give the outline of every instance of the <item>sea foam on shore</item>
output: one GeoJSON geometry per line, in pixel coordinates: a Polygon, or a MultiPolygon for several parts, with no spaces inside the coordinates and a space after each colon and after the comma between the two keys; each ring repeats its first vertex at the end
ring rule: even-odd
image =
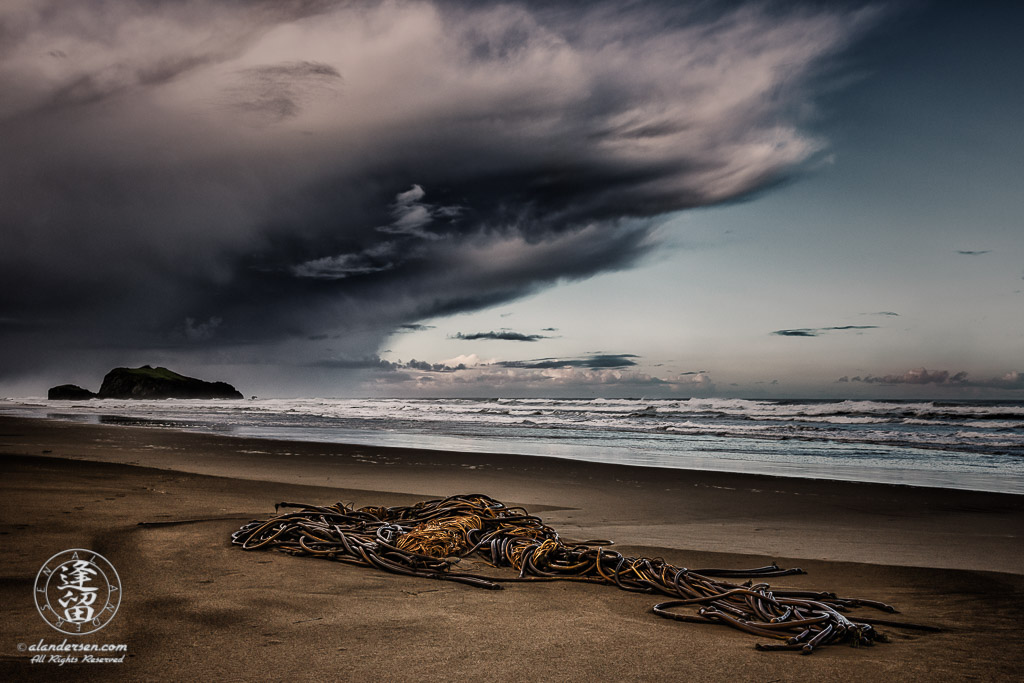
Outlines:
{"type": "Polygon", "coordinates": [[[1024,401],[908,401],[681,399],[677,400],[585,399],[267,399],[224,401],[167,400],[161,401],[50,401],[27,398],[0,400],[0,414],[103,423],[220,432],[239,436],[548,456],[645,466],[726,471],[1017,493],[1024,493],[1024,401]]]}

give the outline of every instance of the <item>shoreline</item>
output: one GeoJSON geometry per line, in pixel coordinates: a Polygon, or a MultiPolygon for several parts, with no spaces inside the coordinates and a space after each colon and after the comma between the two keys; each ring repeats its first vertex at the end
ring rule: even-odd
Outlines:
{"type": "Polygon", "coordinates": [[[420,680],[514,676],[531,680],[575,680],[618,675],[632,680],[813,679],[836,675],[854,679],[945,680],[970,677],[1016,681],[1024,670],[1024,645],[1017,623],[1024,604],[1024,496],[697,471],[663,470],[537,458],[246,439],[160,429],[114,427],[0,417],[1,501],[5,558],[0,588],[9,615],[0,632],[0,670],[16,678],[99,680],[113,677],[234,679],[308,677],[420,680]],[[229,534],[250,519],[266,519],[280,500],[316,504],[401,505],[457,493],[478,493],[527,508],[568,538],[611,538],[621,552],[664,558],[682,566],[800,566],[809,574],[768,580],[770,584],[830,591],[894,603],[905,620],[941,626],[942,634],[887,628],[891,642],[869,648],[829,647],[810,657],[755,651],[757,638],[722,627],[669,622],[649,613],[656,596],[631,594],[611,587],[558,582],[487,591],[271,552],[244,552],[230,545],[229,534]],[[95,642],[128,642],[130,652],[123,665],[35,667],[13,645],[62,639],[39,618],[32,601],[32,578],[54,551],[87,546],[109,558],[125,581],[125,599],[116,618],[95,642]]]}
{"type": "MultiPolygon", "coordinates": [[[[263,434],[245,427],[240,431],[190,428],[159,419],[62,413],[57,417],[49,416],[5,415],[0,412],[0,419],[24,419],[85,425],[212,435],[232,439],[279,443],[317,444],[342,448],[368,448],[399,453],[413,452],[427,454],[459,453],[487,458],[524,457],[667,471],[710,472],[772,478],[829,481],[1024,496],[1024,483],[1006,488],[1005,479],[987,473],[981,480],[976,473],[941,472],[937,474],[926,470],[899,468],[883,469],[841,462],[824,465],[817,463],[769,463],[746,460],[709,461],[683,466],[654,458],[647,461],[623,460],[613,455],[609,457],[577,456],[572,453],[587,450],[582,446],[551,446],[531,452],[529,448],[506,445],[516,440],[495,440],[491,437],[454,436],[378,433],[368,429],[352,430],[340,437],[294,437],[286,432],[263,434]],[[409,445],[403,442],[416,440],[421,438],[436,445],[409,445]],[[884,479],[891,474],[892,480],[884,479]]],[[[959,451],[941,448],[921,447],[922,452],[955,453],[959,451]]],[[[622,450],[612,446],[600,446],[590,450],[611,453],[622,450]]],[[[792,443],[814,442],[792,436],[792,443]]]]}
{"type": "Polygon", "coordinates": [[[673,402],[660,407],[643,402],[575,405],[513,401],[401,402],[321,399],[238,401],[202,406],[173,401],[33,403],[27,400],[22,411],[12,409],[9,415],[222,433],[247,438],[310,441],[495,454],[506,453],[674,469],[711,470],[791,477],[902,484],[913,486],[1024,494],[1024,445],[981,408],[907,407],[919,420],[904,420],[908,414],[893,407],[882,410],[879,424],[874,421],[879,407],[830,402],[824,413],[812,406],[776,402],[744,407],[740,416],[727,401],[720,418],[709,419],[704,413],[715,406],[684,407],[673,402]],[[587,427],[575,427],[577,417],[583,417],[587,427]],[[969,429],[963,438],[953,429],[969,429]],[[666,410],[664,419],[650,419],[666,410]],[[904,422],[925,426],[902,427],[904,422]]]}
{"type": "Polygon", "coordinates": [[[578,537],[599,538],[636,537],[636,543],[689,548],[718,544],[727,552],[782,555],[801,558],[1024,573],[1024,550],[1012,544],[1024,534],[1024,495],[713,471],[651,468],[553,458],[300,441],[281,441],[154,428],[94,425],[30,418],[0,417],[0,454],[39,455],[158,468],[178,472],[266,482],[400,493],[428,498],[479,491],[500,499],[548,507],[553,499],[579,512],[568,523],[580,527],[578,537]],[[639,495],[635,511],[617,518],[600,512],[639,495]],[[675,518],[645,527],[642,516],[665,517],[668,510],[676,510],[675,518]],[[708,520],[723,538],[719,539],[707,529],[708,520]],[[45,439],[50,448],[35,447],[45,439]],[[770,538],[760,530],[773,529],[770,538]],[[934,548],[945,548],[936,558],[934,548]]]}

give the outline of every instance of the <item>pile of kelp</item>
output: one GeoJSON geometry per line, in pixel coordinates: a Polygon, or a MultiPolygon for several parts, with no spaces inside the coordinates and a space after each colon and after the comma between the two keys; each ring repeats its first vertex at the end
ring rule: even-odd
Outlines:
{"type": "Polygon", "coordinates": [[[606,547],[610,541],[565,542],[553,529],[522,508],[509,507],[485,495],[462,495],[417,503],[413,506],[352,508],[340,503],[325,507],[280,502],[275,508],[296,509],[262,521],[252,521],[231,535],[234,543],[247,550],[274,549],[297,555],[314,556],[401,574],[458,582],[489,589],[500,589],[500,582],[568,580],[612,584],[624,590],[665,595],[676,599],[655,605],[654,612],[663,617],[690,622],[727,625],[755,635],[783,642],[757,645],[761,650],[795,650],[807,654],[826,644],[870,645],[885,638],[873,628],[877,624],[923,628],[916,625],[844,614],[861,606],[895,613],[894,608],[876,601],[841,598],[832,593],[772,588],[761,579],[804,573],[801,569],[781,569],[776,565],[746,570],[680,568],[657,558],[627,557],[606,547]],[[474,558],[496,568],[512,567],[519,576],[487,576],[453,570],[462,558],[474,558]],[[721,578],[747,578],[744,584],[728,583],[721,578]],[[691,614],[673,611],[683,607],[696,608],[691,614]]]}

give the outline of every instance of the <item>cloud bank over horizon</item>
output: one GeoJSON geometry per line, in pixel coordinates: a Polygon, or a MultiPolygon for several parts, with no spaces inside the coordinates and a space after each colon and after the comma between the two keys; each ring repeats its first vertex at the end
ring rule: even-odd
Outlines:
{"type": "MultiPolygon", "coordinates": [[[[327,1],[182,3],[87,1],[75,3],[13,1],[0,10],[0,142],[7,151],[0,167],[2,251],[0,255],[0,379],[134,352],[224,362],[303,365],[322,349],[303,346],[329,338],[336,368],[374,358],[393,330],[415,330],[421,320],[508,302],[559,282],[631,267],[658,246],[661,215],[741,198],[785,180],[825,146],[802,129],[816,82],[833,58],[878,17],[872,9],[772,8],[755,3],[699,12],[670,3],[522,4],[439,2],[344,3],[327,1]]],[[[550,372],[598,372],[587,367],[550,372]]]]}
{"type": "Polygon", "coordinates": [[[1024,373],[1013,371],[1008,372],[1003,375],[983,380],[972,380],[966,371],[951,372],[947,370],[933,371],[920,367],[898,374],[889,374],[882,376],[867,375],[863,376],[844,376],[838,379],[837,383],[855,383],[893,385],[930,385],[946,387],[977,388],[1012,390],[1024,389],[1024,373]]]}

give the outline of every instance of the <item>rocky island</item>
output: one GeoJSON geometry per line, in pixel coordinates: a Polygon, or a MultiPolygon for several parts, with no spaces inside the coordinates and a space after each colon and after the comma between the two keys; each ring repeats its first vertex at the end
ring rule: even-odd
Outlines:
{"type": "Polygon", "coordinates": [[[163,367],[153,368],[147,364],[139,368],[115,368],[105,375],[98,394],[74,385],[66,384],[51,388],[48,392],[48,400],[80,400],[92,398],[135,399],[163,399],[167,398],[190,399],[243,399],[242,394],[231,385],[225,382],[210,382],[182,375],[163,367]]]}
{"type": "Polygon", "coordinates": [[[49,389],[47,397],[50,400],[85,400],[96,397],[96,393],[72,384],[65,384],[49,389]]]}

